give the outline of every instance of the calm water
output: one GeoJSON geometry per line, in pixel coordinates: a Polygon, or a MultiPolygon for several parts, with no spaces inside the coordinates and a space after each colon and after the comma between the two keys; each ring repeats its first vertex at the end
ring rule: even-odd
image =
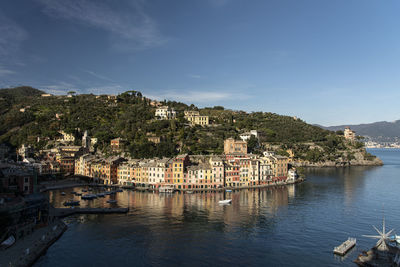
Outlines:
{"type": "MultiPolygon", "coordinates": [[[[130,207],[130,212],[125,215],[85,215],[69,218],[69,228],[36,264],[36,266],[114,266],[175,265],[198,266],[210,265],[231,266],[259,265],[280,266],[356,266],[353,261],[361,250],[366,250],[375,244],[374,240],[362,237],[363,234],[374,234],[373,225],[381,228],[383,206],[388,227],[400,230],[400,150],[369,150],[385,162],[384,167],[363,167],[316,169],[307,171],[307,182],[294,186],[253,190],[245,190],[229,194],[233,201],[231,206],[220,206],[217,201],[224,198],[222,193],[184,194],[167,195],[129,191],[118,193],[115,197],[119,202],[113,206],[130,207]],[[345,258],[332,255],[332,249],[351,236],[359,240],[357,246],[345,258]]],[[[50,198],[56,207],[71,196],[66,189],[67,197],[60,196],[60,191],[50,192],[50,198]]],[[[110,206],[106,201],[108,197],[92,201],[81,201],[81,204],[92,206],[110,206]]]]}

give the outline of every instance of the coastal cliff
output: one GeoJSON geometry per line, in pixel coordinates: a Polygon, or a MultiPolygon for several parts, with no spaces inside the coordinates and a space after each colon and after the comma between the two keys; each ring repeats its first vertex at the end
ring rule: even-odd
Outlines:
{"type": "Polygon", "coordinates": [[[358,166],[382,166],[383,162],[381,159],[366,152],[365,149],[361,149],[357,150],[353,150],[351,153],[353,157],[349,161],[347,157],[339,157],[334,160],[328,160],[316,162],[305,161],[303,160],[297,160],[299,161],[294,160],[292,164],[297,167],[335,167],[358,166]]]}

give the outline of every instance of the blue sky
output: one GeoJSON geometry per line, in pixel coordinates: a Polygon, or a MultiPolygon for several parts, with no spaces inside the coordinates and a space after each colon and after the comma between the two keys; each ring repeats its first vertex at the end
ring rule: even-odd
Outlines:
{"type": "Polygon", "coordinates": [[[325,125],[347,124],[400,119],[400,74],[400,2],[393,0],[384,1],[368,0],[189,0],[23,0],[1,0],[0,5],[0,87],[29,85],[58,95],[74,89],[78,93],[113,94],[134,89],[151,98],[176,100],[201,106],[223,105],[228,108],[250,111],[265,111],[300,117],[307,122],[325,125]]]}

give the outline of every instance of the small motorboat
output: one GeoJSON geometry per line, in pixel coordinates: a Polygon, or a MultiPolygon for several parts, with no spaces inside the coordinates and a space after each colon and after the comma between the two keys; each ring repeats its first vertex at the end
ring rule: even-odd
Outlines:
{"type": "Polygon", "coordinates": [[[78,206],[80,205],[80,201],[69,200],[69,201],[64,202],[64,204],[62,205],[67,206],[78,206]]]}
{"type": "Polygon", "coordinates": [[[82,189],[82,192],[87,192],[87,190],[86,189],[82,189]]]}
{"type": "Polygon", "coordinates": [[[232,192],[232,190],[228,189],[224,190],[227,192],[232,192]]]}
{"type": "Polygon", "coordinates": [[[89,188],[88,191],[92,191],[92,188],[89,188]]]}
{"type": "Polygon", "coordinates": [[[105,197],[105,193],[99,193],[98,192],[97,197],[105,197]]]}
{"type": "Polygon", "coordinates": [[[123,192],[123,190],[122,189],[119,189],[115,190],[115,192],[123,192]]]}
{"type": "Polygon", "coordinates": [[[189,191],[191,190],[187,191],[186,190],[186,194],[193,194],[193,191],[189,191]]]}
{"type": "Polygon", "coordinates": [[[219,204],[231,204],[232,200],[233,199],[227,199],[225,200],[221,200],[220,199],[219,204]]]}
{"type": "Polygon", "coordinates": [[[74,195],[78,196],[82,196],[82,193],[77,193],[74,195]]]}
{"type": "Polygon", "coordinates": [[[67,194],[65,192],[61,192],[61,195],[64,196],[67,194]]]}
{"type": "Polygon", "coordinates": [[[12,246],[15,242],[16,240],[14,236],[12,235],[9,236],[9,237],[0,244],[0,247],[4,248],[8,248],[12,246]]]}
{"type": "Polygon", "coordinates": [[[98,197],[96,196],[98,195],[92,194],[87,194],[85,195],[84,195],[80,198],[87,200],[92,200],[98,197]]]}
{"type": "Polygon", "coordinates": [[[107,203],[114,204],[112,203],[117,203],[117,200],[115,200],[109,199],[111,200],[107,200],[107,203]]]}
{"type": "Polygon", "coordinates": [[[76,192],[74,191],[72,191],[71,194],[76,194],[76,192]]]}

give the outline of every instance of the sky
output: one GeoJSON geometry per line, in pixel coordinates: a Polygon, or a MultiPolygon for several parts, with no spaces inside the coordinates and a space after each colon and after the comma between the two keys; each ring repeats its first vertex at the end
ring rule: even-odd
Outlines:
{"type": "Polygon", "coordinates": [[[236,110],[273,112],[284,115],[296,116],[309,123],[328,126],[400,119],[400,1],[392,0],[186,0],[0,0],[0,88],[28,85],[55,94],[63,94],[72,90],[78,93],[117,94],[129,90],[136,90],[153,99],[179,101],[204,107],[219,105],[236,110]]]}

